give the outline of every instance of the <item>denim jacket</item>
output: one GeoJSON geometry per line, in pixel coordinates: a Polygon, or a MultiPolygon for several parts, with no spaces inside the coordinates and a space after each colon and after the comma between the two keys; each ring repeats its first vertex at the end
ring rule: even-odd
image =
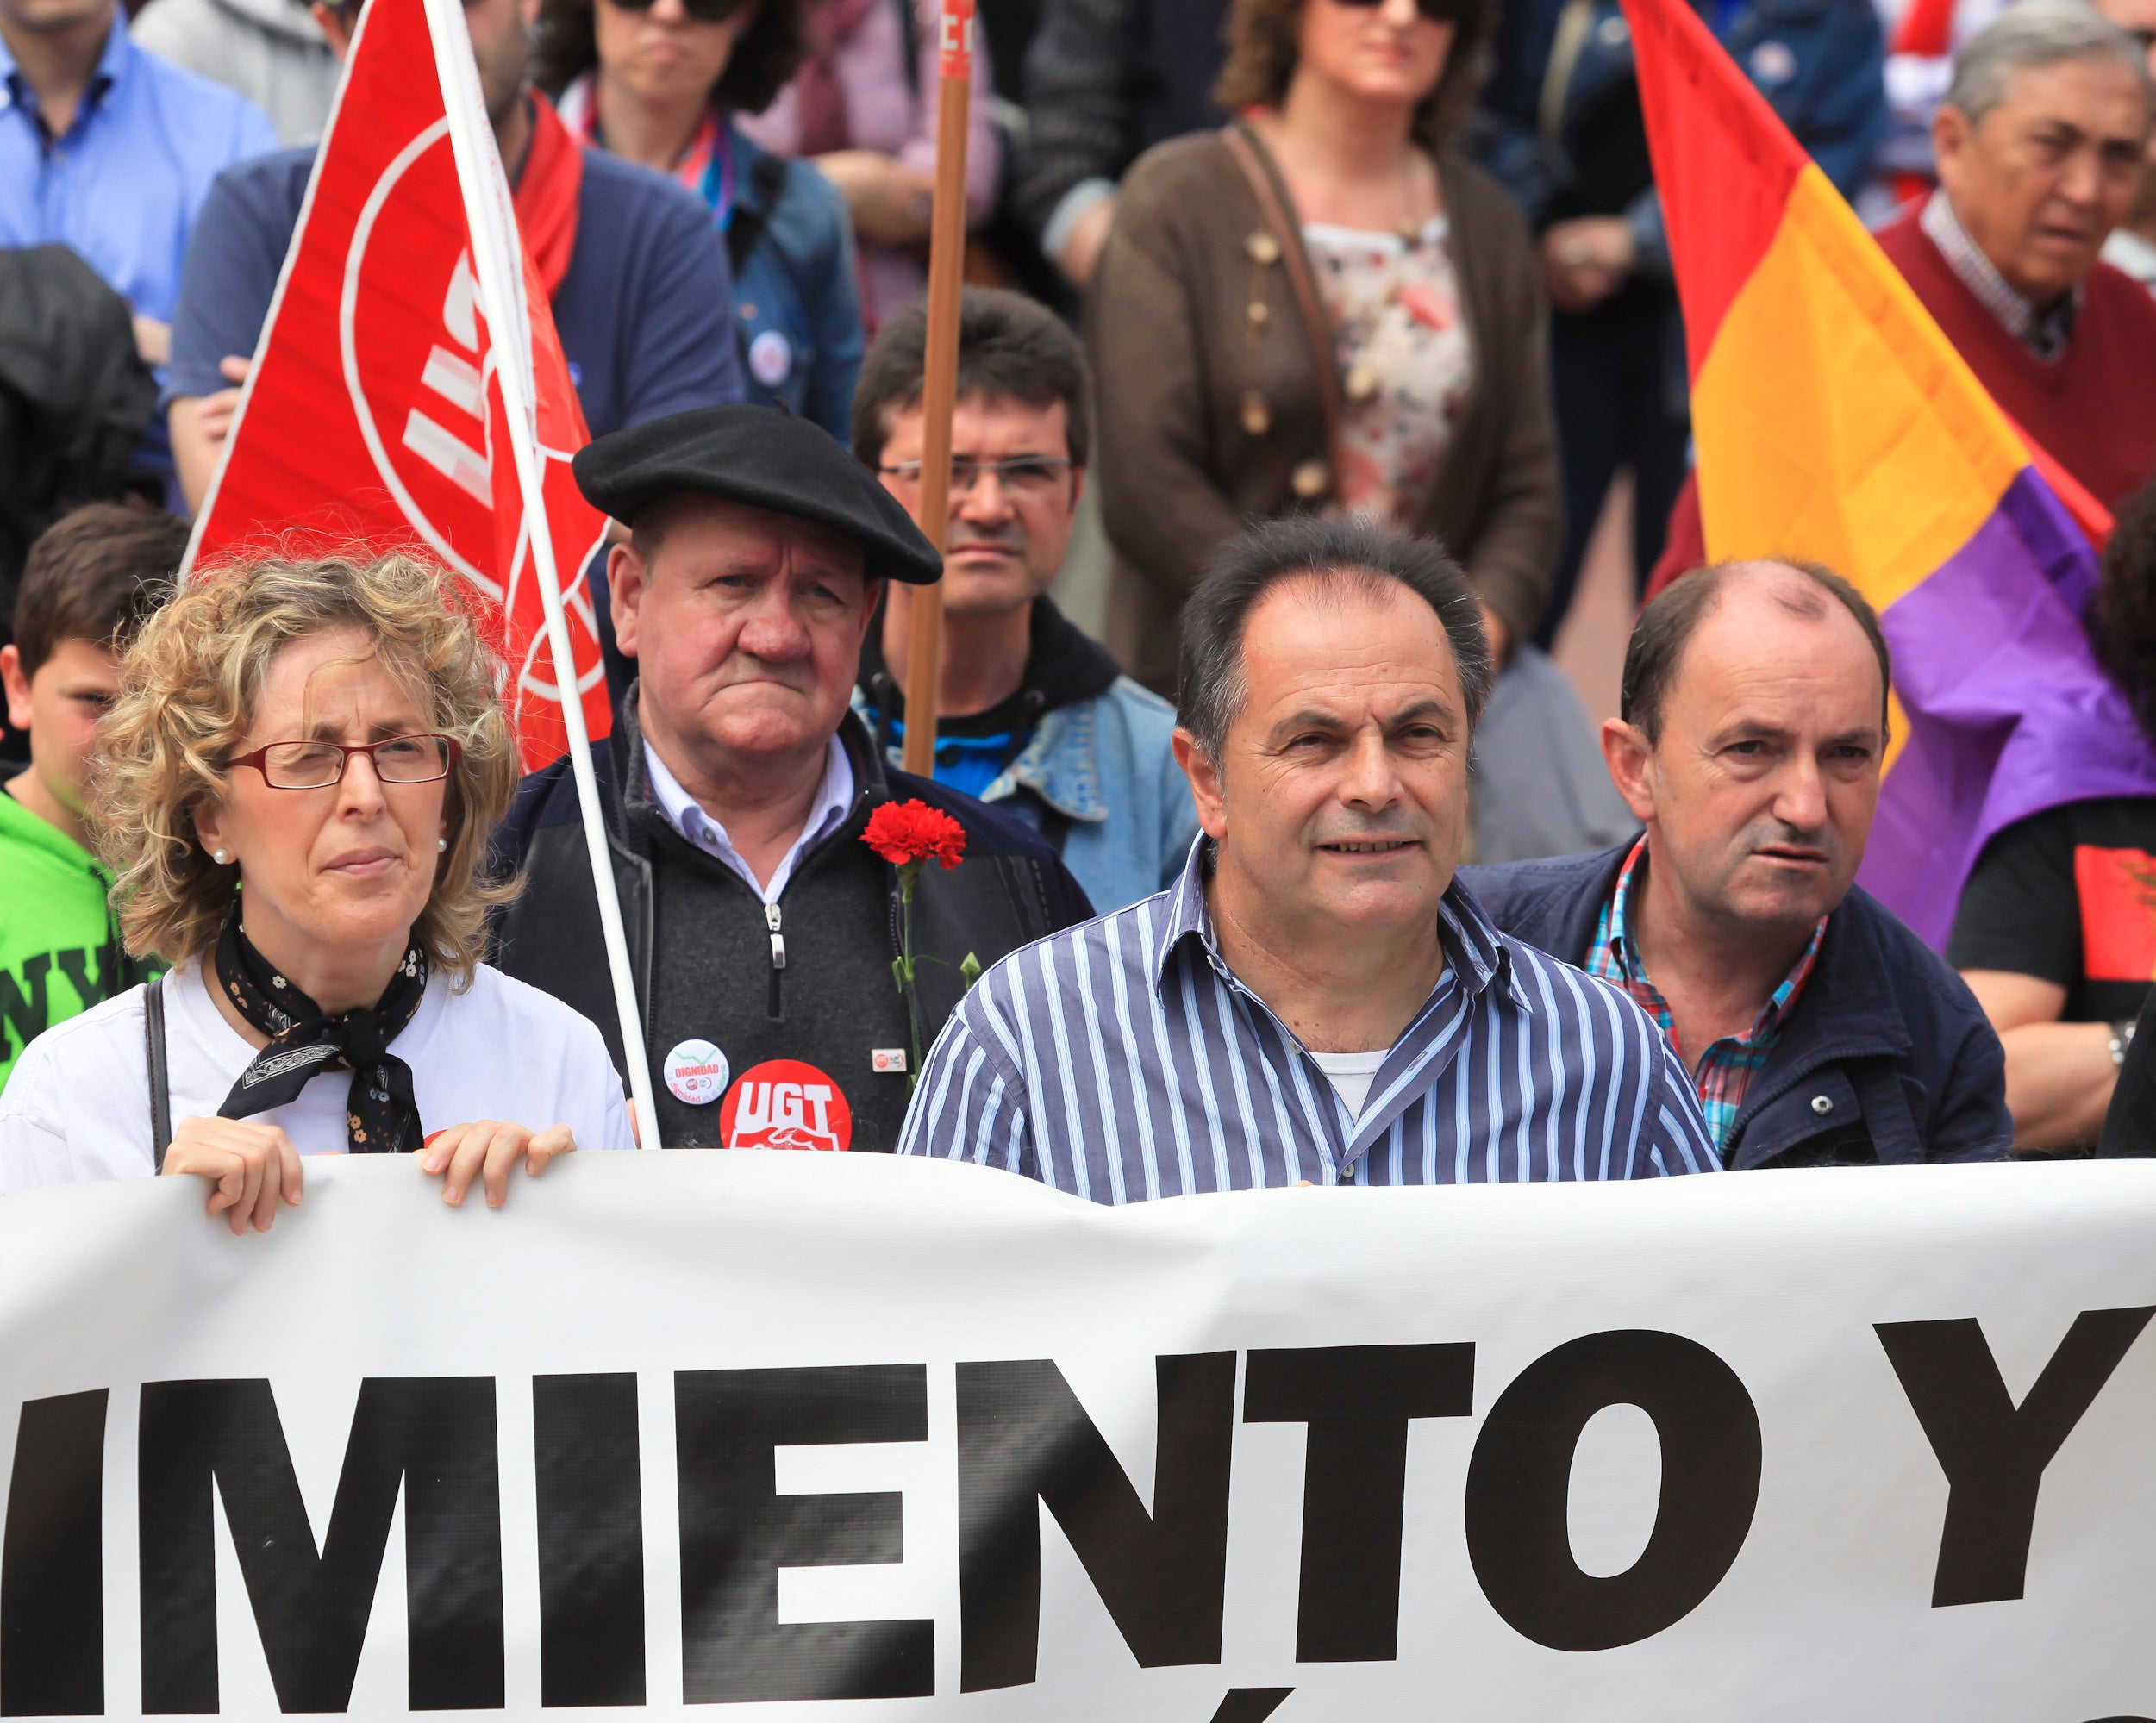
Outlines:
{"type": "MultiPolygon", "coordinates": [[[[1736,0],[1712,9],[1701,3],[1718,39],[1836,188],[1851,197],[1865,178],[1888,128],[1883,33],[1872,0],[1736,0]]],[[[1486,167],[1509,185],[1537,229],[1550,197],[1572,179],[1571,123],[1634,67],[1630,31],[1617,0],[1595,0],[1566,84],[1555,137],[1543,128],[1545,85],[1566,0],[1514,0],[1504,9],[1495,41],[1493,63],[1474,128],[1475,152],[1486,167]]],[[[1641,273],[1669,279],[1671,267],[1659,196],[1650,186],[1626,210],[1641,273]]]]}
{"type": "Polygon", "coordinates": [[[1029,743],[982,796],[1044,830],[1062,827],[1061,856],[1101,915],[1163,890],[1178,877],[1199,829],[1188,781],[1170,751],[1175,710],[1167,702],[1125,676],[1103,695],[1046,713],[1029,743]]]}
{"type": "Polygon", "coordinates": [[[849,212],[840,193],[810,163],[776,156],[755,143],[729,120],[728,133],[736,171],[730,247],[752,229],[754,241],[734,263],[736,325],[741,369],[750,400],[778,406],[812,420],[844,443],[850,443],[852,401],[866,346],[849,212]]]}
{"type": "MultiPolygon", "coordinates": [[[[1751,1081],[1726,1158],[1728,1168],[1989,1160],[2004,1157],[2013,1137],[2005,1101],[2003,1048],[1969,989],[1937,953],[1863,890],[1854,886],[1831,915],[1815,966],[1763,1067],[1751,1081]]],[[[1575,965],[1582,962],[1629,843],[1593,855],[1460,870],[1459,877],[1503,931],[1575,965]]]]}
{"type": "MultiPolygon", "coordinates": [[[[1026,746],[979,799],[1024,820],[1049,836],[1099,914],[1108,914],[1166,888],[1178,876],[1198,831],[1189,783],[1170,752],[1176,715],[1171,704],[1124,676],[1104,692],[1046,712],[1026,746]]],[[[869,704],[857,689],[855,706],[866,715],[869,704]]]]}

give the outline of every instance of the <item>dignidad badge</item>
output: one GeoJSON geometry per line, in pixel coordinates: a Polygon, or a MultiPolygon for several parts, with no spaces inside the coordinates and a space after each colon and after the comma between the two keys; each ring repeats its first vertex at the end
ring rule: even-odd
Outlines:
{"type": "Polygon", "coordinates": [[[693,1106],[706,1106],[718,1100],[726,1090],[730,1075],[730,1064],[723,1052],[709,1040],[691,1039],[676,1045],[666,1055],[662,1070],[668,1091],[679,1101],[693,1106]]]}

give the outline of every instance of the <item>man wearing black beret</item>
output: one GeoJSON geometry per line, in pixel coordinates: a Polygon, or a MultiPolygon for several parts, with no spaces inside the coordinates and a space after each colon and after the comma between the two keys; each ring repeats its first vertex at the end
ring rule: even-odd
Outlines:
{"type": "MultiPolygon", "coordinates": [[[[591,442],[573,462],[584,495],[630,531],[608,556],[607,584],[615,636],[638,671],[595,758],[666,1146],[891,1150],[907,1108],[916,1046],[925,1051],[962,994],[970,970],[1090,915],[1084,893],[1032,827],[953,791],[887,768],[848,704],[863,643],[885,582],[934,583],[941,565],[903,508],[822,428],[762,406],[724,406],[654,421],[591,442]],[[911,900],[915,983],[902,992],[893,973],[903,927],[897,871],[860,838],[878,807],[915,800],[953,818],[966,833],[960,865],[922,869],[911,900]]],[[[565,759],[526,779],[498,844],[503,871],[522,871],[528,886],[499,918],[493,961],[590,1015],[623,1063],[574,783],[565,759]]]]}

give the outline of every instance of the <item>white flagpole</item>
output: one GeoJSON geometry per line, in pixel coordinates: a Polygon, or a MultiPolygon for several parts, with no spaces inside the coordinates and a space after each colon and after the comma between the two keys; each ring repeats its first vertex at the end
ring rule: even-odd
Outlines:
{"type": "Polygon", "coordinates": [[[547,524],[527,373],[516,357],[529,351],[526,319],[515,314],[522,272],[508,186],[482,103],[477,72],[459,0],[423,0],[472,249],[475,276],[508,422],[508,439],[524,508],[526,530],[540,589],[568,746],[568,757],[578,798],[641,1148],[661,1147],[648,1058],[575,667],[559,573],[547,524]]]}

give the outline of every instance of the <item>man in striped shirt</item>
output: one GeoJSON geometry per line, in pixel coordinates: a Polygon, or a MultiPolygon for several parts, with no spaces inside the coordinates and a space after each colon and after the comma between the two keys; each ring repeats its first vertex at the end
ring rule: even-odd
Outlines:
{"type": "Polygon", "coordinates": [[[1302,518],[1256,526],[1230,547],[1184,610],[1177,755],[1191,781],[1203,833],[1176,885],[1125,910],[1041,941],[997,964],[965,998],[929,1058],[902,1134],[901,1151],[998,1165],[1100,1202],[1297,1183],[1384,1184],[1644,1177],[1707,1171],[1717,1165],[1690,1084],[1650,1019],[1617,989],[1500,933],[1453,878],[1466,829],[1468,746],[1492,673],[1477,602],[1462,573],[1433,545],[1358,524],[1302,518]]]}

